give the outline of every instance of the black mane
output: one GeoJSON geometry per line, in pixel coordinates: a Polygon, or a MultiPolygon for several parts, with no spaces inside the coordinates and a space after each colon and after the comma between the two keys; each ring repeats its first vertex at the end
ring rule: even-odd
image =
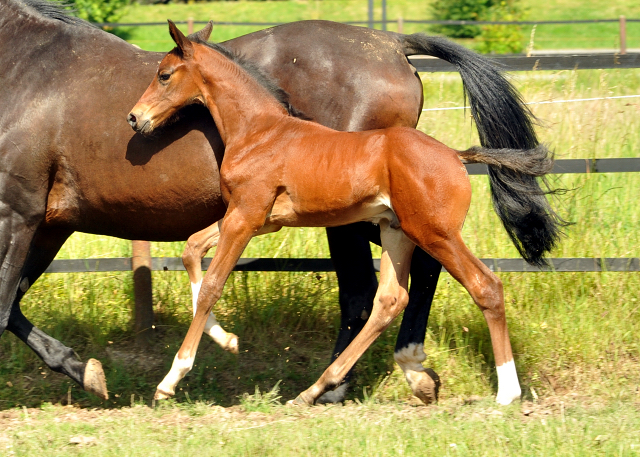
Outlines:
{"type": "Polygon", "coordinates": [[[72,10],[69,9],[70,5],[63,1],[35,0],[16,0],[20,3],[34,10],[42,16],[51,19],[72,25],[90,27],[95,27],[91,24],[84,20],[71,15],[72,10]]]}
{"type": "Polygon", "coordinates": [[[206,46],[220,53],[224,56],[244,69],[253,78],[261,85],[268,90],[271,95],[281,104],[285,107],[290,115],[301,119],[312,120],[309,117],[291,105],[289,94],[283,89],[271,78],[267,75],[253,63],[247,60],[241,55],[236,54],[220,44],[204,41],[195,37],[192,41],[206,46]]]}

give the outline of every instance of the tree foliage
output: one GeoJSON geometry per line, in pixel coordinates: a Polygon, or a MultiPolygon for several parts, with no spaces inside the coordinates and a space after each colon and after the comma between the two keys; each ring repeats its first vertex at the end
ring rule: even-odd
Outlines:
{"type": "Polygon", "coordinates": [[[131,0],[68,0],[67,3],[71,8],[76,16],[91,22],[102,23],[111,22],[115,22],[121,17],[124,12],[124,8],[131,0]]]}
{"type": "MultiPolygon", "coordinates": [[[[454,20],[477,21],[483,18],[487,10],[496,3],[494,0],[435,0],[431,7],[432,15],[435,20],[454,20]]],[[[473,38],[481,34],[481,30],[479,26],[471,25],[437,25],[433,27],[434,32],[443,34],[450,37],[457,38],[473,38]]]]}

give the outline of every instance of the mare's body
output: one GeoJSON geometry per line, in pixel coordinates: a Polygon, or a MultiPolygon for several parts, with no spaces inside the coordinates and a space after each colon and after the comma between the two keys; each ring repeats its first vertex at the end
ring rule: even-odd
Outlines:
{"type": "MultiPolygon", "coordinates": [[[[181,119],[150,140],[133,134],[122,119],[143,92],[161,59],[161,54],[142,51],[116,37],[69,16],[52,2],[36,0],[0,0],[0,151],[0,335],[7,328],[34,350],[51,369],[68,375],[82,387],[103,397],[108,396],[98,361],[88,364],[78,359],[74,351],[32,325],[20,310],[20,299],[50,263],[66,239],[75,231],[154,241],[180,241],[223,216],[225,210],[220,191],[218,170],[225,150],[206,109],[195,106],[181,113],[181,119]]],[[[400,35],[317,21],[278,27],[225,42],[232,50],[244,52],[290,93],[292,103],[314,119],[335,129],[352,130],[399,125],[415,126],[422,106],[422,86],[405,56],[418,53],[434,55],[455,62],[463,72],[471,103],[483,114],[478,118],[481,137],[512,147],[526,147],[533,142],[529,120],[516,95],[501,85],[502,77],[476,55],[444,40],[414,35],[400,35]]],[[[376,282],[367,240],[379,236],[369,223],[328,230],[330,248],[338,275],[343,319],[335,353],[340,352],[364,324],[363,311],[370,310],[376,282]]],[[[401,327],[397,350],[409,349],[412,367],[425,358],[422,348],[428,313],[441,265],[420,252],[413,259],[414,279],[406,314],[413,318],[401,327]]]]}
{"type": "MultiPolygon", "coordinates": [[[[506,405],[521,395],[507,330],[501,281],[473,255],[462,242],[461,232],[471,199],[471,186],[460,158],[506,168],[521,176],[511,180],[502,180],[503,192],[531,207],[540,202],[537,188],[527,188],[522,174],[533,179],[548,172],[553,165],[544,146],[529,150],[474,148],[459,153],[417,130],[398,126],[366,132],[340,132],[294,116],[285,94],[260,73],[224,47],[207,43],[197,33],[187,38],[170,22],[170,32],[178,47],[163,58],[156,77],[127,117],[133,129],[149,136],[181,108],[192,103],[204,104],[210,111],[226,148],[220,172],[222,195],[228,209],[218,225],[220,233],[218,247],[203,282],[194,319],[170,371],[157,388],[155,399],[171,397],[179,380],[191,369],[207,318],[235,264],[252,237],[287,226],[334,226],[364,221],[380,224],[383,251],[380,282],[373,304],[372,314],[362,330],[312,387],[301,394],[295,402],[313,404],[327,391],[339,386],[360,355],[409,303],[408,288],[409,267],[416,244],[435,258],[466,288],[485,315],[491,335],[499,381],[497,401],[506,405]]],[[[546,205],[544,213],[529,213],[527,224],[513,229],[530,237],[523,239],[522,250],[532,263],[541,263],[546,249],[540,249],[544,241],[553,238],[553,232],[530,233],[532,227],[556,227],[556,214],[546,205]]],[[[494,191],[498,208],[503,197],[494,191]]],[[[508,215],[500,214],[506,227],[508,215]]]]}

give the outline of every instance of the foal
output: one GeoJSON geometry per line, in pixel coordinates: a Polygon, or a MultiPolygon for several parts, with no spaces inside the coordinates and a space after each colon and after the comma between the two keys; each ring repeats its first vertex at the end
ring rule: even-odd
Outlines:
{"type": "Polygon", "coordinates": [[[279,230],[283,226],[336,226],[361,221],[370,221],[380,225],[382,248],[379,285],[370,318],[356,338],[312,386],[297,397],[295,403],[313,404],[325,392],[339,385],[351,367],[375,339],[408,304],[408,275],[413,251],[416,244],[442,263],[448,272],[465,287],[484,314],[489,327],[498,375],[497,403],[508,404],[521,395],[508,334],[501,281],[469,251],[462,240],[461,231],[470,204],[471,188],[462,160],[505,167],[535,176],[545,174],[553,164],[543,146],[530,151],[494,150],[476,147],[459,153],[417,130],[401,127],[363,132],[339,132],[292,116],[282,91],[265,81],[256,79],[221,46],[188,39],[169,21],[170,34],[178,46],[161,61],[156,77],[128,116],[129,123],[140,133],[149,134],[185,105],[200,102],[210,110],[226,148],[220,172],[223,198],[229,204],[225,217],[216,224],[220,234],[217,250],[202,284],[194,318],[170,371],[157,388],[155,399],[172,397],[176,385],[191,368],[210,311],[220,297],[225,282],[252,236],[279,230]]]}

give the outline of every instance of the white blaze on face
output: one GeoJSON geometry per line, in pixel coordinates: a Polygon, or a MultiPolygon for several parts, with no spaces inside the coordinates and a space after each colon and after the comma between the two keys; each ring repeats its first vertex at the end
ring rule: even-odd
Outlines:
{"type": "Polygon", "coordinates": [[[512,360],[502,365],[497,367],[498,383],[498,393],[496,398],[496,402],[502,405],[508,405],[514,400],[519,399],[521,395],[521,390],[518,379],[514,361],[512,360]]]}
{"type": "Polygon", "coordinates": [[[394,358],[404,373],[407,381],[412,390],[415,392],[419,382],[422,380],[425,370],[421,363],[427,358],[422,344],[411,343],[406,347],[394,353],[394,358]]]}

